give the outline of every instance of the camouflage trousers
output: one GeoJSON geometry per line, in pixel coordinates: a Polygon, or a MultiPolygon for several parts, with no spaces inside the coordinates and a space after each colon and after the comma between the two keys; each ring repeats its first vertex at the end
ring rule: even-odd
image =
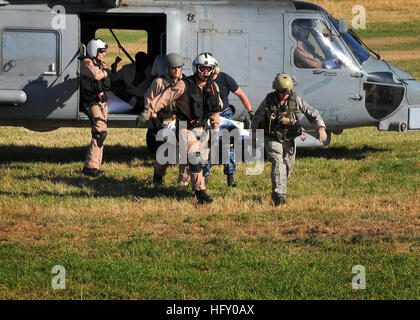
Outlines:
{"type": "Polygon", "coordinates": [[[279,142],[278,140],[265,136],[265,148],[267,155],[268,160],[272,163],[271,177],[272,183],[272,197],[286,196],[287,182],[291,175],[295,161],[296,151],[294,140],[287,140],[283,142],[279,142]]]}

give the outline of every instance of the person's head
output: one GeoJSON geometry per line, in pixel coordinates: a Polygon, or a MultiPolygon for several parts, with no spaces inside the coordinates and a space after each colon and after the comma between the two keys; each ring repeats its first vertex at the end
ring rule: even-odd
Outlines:
{"type": "Polygon", "coordinates": [[[192,64],[194,74],[197,76],[200,81],[206,81],[211,77],[213,76],[215,68],[216,68],[217,62],[210,53],[201,53],[201,54],[197,56],[194,60],[192,64]]]}
{"type": "Polygon", "coordinates": [[[172,79],[176,80],[180,78],[182,73],[182,67],[184,63],[184,58],[180,55],[176,53],[169,53],[165,58],[165,68],[167,73],[172,79]]]}
{"type": "Polygon", "coordinates": [[[272,88],[275,89],[280,100],[285,99],[292,93],[292,88],[293,90],[294,84],[292,78],[287,74],[282,74],[278,73],[275,77],[272,84],[272,88]]]}
{"type": "Polygon", "coordinates": [[[106,55],[106,51],[108,47],[108,46],[103,40],[99,39],[93,39],[88,43],[87,48],[87,53],[89,58],[95,59],[103,63],[106,55]]]}
{"type": "Polygon", "coordinates": [[[298,19],[293,22],[292,27],[292,35],[298,40],[299,40],[303,41],[308,39],[310,32],[311,28],[313,27],[313,23],[312,20],[308,19],[298,19]]]}
{"type": "Polygon", "coordinates": [[[136,65],[136,69],[138,72],[142,72],[145,70],[146,66],[150,64],[150,60],[149,55],[142,51],[140,51],[136,53],[135,58],[136,65]]]}

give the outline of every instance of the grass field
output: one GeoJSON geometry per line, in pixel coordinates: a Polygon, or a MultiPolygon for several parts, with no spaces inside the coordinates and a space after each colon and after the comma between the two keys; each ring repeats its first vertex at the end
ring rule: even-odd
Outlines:
{"type": "MultiPolygon", "coordinates": [[[[103,168],[107,177],[92,181],[80,175],[91,131],[86,128],[62,128],[52,132],[39,133],[20,128],[0,127],[0,299],[420,299],[420,133],[379,132],[376,128],[351,129],[333,138],[331,145],[320,150],[299,150],[294,171],[288,187],[288,204],[276,209],[271,204],[270,164],[266,162],[263,175],[245,176],[246,163],[238,165],[237,188],[227,189],[222,165],[213,167],[208,191],[216,201],[203,207],[197,204],[190,189],[176,185],[177,167],[169,168],[163,187],[152,186],[153,160],[145,149],[145,129],[110,129],[105,148],[103,168]],[[65,266],[66,273],[66,290],[53,290],[51,269],[57,265],[65,266]],[[366,290],[352,290],[352,267],[362,265],[366,271],[366,290]]],[[[404,0],[405,8],[388,1],[357,1],[367,7],[368,16],[367,40],[384,55],[398,57],[390,61],[420,79],[420,59],[404,52],[420,50],[418,19],[407,6],[420,7],[416,1],[404,0]],[[393,32],[382,33],[381,24],[393,32]]],[[[338,16],[349,18],[353,1],[331,1],[315,1],[338,16]]]]}

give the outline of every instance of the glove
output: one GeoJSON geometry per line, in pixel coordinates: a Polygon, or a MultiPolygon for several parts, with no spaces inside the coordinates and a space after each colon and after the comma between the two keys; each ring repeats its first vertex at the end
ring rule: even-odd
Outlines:
{"type": "Polygon", "coordinates": [[[327,139],[326,129],[324,127],[320,127],[319,129],[318,127],[318,131],[319,141],[321,142],[325,142],[327,139]]]}
{"type": "Polygon", "coordinates": [[[298,122],[296,120],[292,120],[292,119],[286,117],[282,117],[281,119],[280,117],[280,123],[283,125],[287,125],[291,124],[294,125],[298,122]]]}
{"type": "Polygon", "coordinates": [[[283,125],[289,125],[292,121],[292,120],[286,117],[283,117],[279,119],[280,123],[283,125]]]}
{"type": "Polygon", "coordinates": [[[161,130],[163,127],[163,126],[161,122],[157,116],[156,118],[152,118],[150,119],[152,123],[153,129],[155,129],[157,131],[161,130]]]}
{"type": "Polygon", "coordinates": [[[147,127],[146,123],[147,125],[148,120],[145,116],[144,113],[141,113],[141,114],[137,116],[137,126],[141,128],[147,128],[147,127]]]}

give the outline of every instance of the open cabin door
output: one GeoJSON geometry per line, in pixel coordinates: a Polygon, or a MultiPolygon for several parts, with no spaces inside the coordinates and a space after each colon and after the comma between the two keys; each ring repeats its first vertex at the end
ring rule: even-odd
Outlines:
{"type": "Polygon", "coordinates": [[[78,113],[78,71],[79,63],[78,59],[79,45],[79,19],[77,14],[66,13],[63,6],[50,6],[46,4],[21,4],[0,6],[0,34],[1,38],[0,57],[0,119],[77,119],[78,113]]]}

